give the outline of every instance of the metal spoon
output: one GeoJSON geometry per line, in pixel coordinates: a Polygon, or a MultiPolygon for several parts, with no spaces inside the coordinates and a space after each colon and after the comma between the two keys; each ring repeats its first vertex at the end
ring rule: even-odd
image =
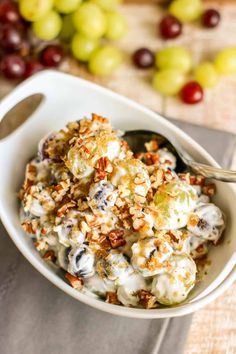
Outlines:
{"type": "Polygon", "coordinates": [[[161,148],[165,147],[174,154],[177,158],[177,165],[176,172],[186,172],[191,170],[197,174],[200,174],[207,178],[211,178],[217,180],[227,182],[236,182],[236,171],[222,169],[197,162],[186,152],[178,141],[173,139],[169,140],[162,135],[158,133],[146,130],[131,130],[133,131],[128,131],[122,136],[128,143],[132,151],[136,153],[143,151],[144,144],[153,139],[157,139],[158,143],[161,148]]]}

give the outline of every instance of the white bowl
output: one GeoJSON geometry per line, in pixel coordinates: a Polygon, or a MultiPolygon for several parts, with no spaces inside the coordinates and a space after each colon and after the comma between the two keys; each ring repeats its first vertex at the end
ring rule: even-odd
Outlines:
{"type": "Polygon", "coordinates": [[[0,141],[0,160],[1,172],[0,195],[0,214],[7,231],[18,248],[34,267],[53,283],[69,295],[89,305],[101,310],[118,315],[140,318],[158,318],[179,316],[188,314],[202,307],[214,299],[229,287],[236,278],[235,256],[236,244],[236,221],[234,214],[236,199],[235,189],[231,185],[224,183],[217,182],[217,194],[215,201],[227,215],[227,227],[225,234],[224,242],[217,247],[212,247],[209,254],[211,265],[207,275],[201,283],[195,287],[186,302],[174,307],[148,310],[123,307],[109,304],[80,293],[67,284],[60,273],[46,264],[40,257],[29,237],[26,236],[22,230],[19,219],[19,204],[17,200],[17,193],[22,182],[26,163],[31,156],[36,152],[38,141],[49,132],[61,128],[69,121],[79,119],[84,116],[89,116],[93,112],[110,118],[112,125],[123,130],[136,129],[147,129],[159,132],[164,135],[172,133],[195,159],[216,166],[218,165],[208,153],[185,133],[157,114],[138,104],[128,99],[96,85],[69,75],[51,71],[44,71],[27,80],[17,87],[12,93],[2,100],[0,107],[0,121],[15,104],[32,94],[41,93],[46,97],[30,118],[10,135],[0,141]]]}

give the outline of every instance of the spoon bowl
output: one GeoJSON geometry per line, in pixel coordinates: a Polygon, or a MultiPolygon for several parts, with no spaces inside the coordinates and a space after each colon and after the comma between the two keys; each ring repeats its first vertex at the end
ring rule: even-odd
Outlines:
{"type": "Polygon", "coordinates": [[[136,153],[142,151],[144,144],[149,141],[154,139],[157,140],[158,144],[161,149],[165,147],[176,156],[177,162],[176,173],[184,172],[193,171],[194,173],[203,175],[204,177],[213,179],[225,182],[236,182],[236,171],[228,170],[215,167],[195,161],[191,155],[183,148],[176,138],[172,137],[166,137],[161,134],[152,131],[146,130],[133,130],[129,131],[126,131],[123,137],[128,143],[132,151],[136,153]]]}

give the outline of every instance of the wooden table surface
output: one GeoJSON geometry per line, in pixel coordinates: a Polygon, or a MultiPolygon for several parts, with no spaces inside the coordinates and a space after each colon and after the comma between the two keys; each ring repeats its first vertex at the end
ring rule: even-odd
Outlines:
{"type": "MultiPolygon", "coordinates": [[[[189,47],[194,57],[194,64],[206,59],[212,59],[217,51],[227,46],[236,45],[236,1],[219,0],[205,2],[206,7],[210,5],[219,8],[222,16],[221,26],[213,30],[205,30],[197,23],[186,25],[184,29],[184,34],[179,38],[166,44],[156,34],[157,23],[164,12],[152,1],[147,1],[137,5],[137,0],[132,0],[127,4],[123,5],[121,10],[128,19],[130,30],[128,35],[117,44],[123,49],[126,58],[125,63],[112,77],[103,79],[92,77],[83,67],[79,67],[75,61],[68,59],[62,64],[61,70],[92,80],[113,90],[131,98],[157,111],[170,117],[236,133],[236,76],[222,78],[216,88],[206,91],[205,99],[203,103],[191,107],[181,103],[178,98],[163,98],[154,91],[150,84],[152,70],[146,71],[135,70],[130,62],[130,55],[135,49],[145,46],[158,50],[166,45],[179,44],[189,47]]],[[[211,304],[195,313],[185,349],[185,354],[236,354],[236,284],[223,295],[211,304]]],[[[0,79],[0,98],[12,90],[13,84],[0,79]]],[[[236,154],[234,166],[236,167],[236,154]]]]}

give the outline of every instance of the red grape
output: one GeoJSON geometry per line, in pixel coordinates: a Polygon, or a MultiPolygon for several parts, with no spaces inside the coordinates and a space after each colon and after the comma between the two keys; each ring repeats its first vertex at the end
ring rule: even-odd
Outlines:
{"type": "Polygon", "coordinates": [[[161,21],[159,25],[159,31],[161,36],[166,39],[172,39],[178,37],[182,32],[182,25],[180,21],[174,16],[170,15],[166,15],[161,21]]]}
{"type": "Polygon", "coordinates": [[[44,69],[44,67],[39,61],[35,60],[32,60],[28,62],[27,61],[24,75],[24,78],[27,78],[36,73],[44,69]]]}
{"type": "Polygon", "coordinates": [[[23,38],[21,31],[14,27],[9,25],[5,25],[0,28],[0,44],[3,49],[9,51],[15,51],[19,49],[21,45],[23,38]]]}
{"type": "Polygon", "coordinates": [[[18,55],[14,54],[9,54],[2,58],[1,65],[0,64],[1,71],[4,76],[9,79],[18,79],[23,77],[25,72],[25,63],[23,59],[18,55]]]}
{"type": "Polygon", "coordinates": [[[63,49],[60,46],[56,45],[49,45],[42,50],[40,57],[42,64],[49,67],[57,67],[62,62],[64,55],[63,49]]]}
{"type": "Polygon", "coordinates": [[[220,14],[217,10],[213,9],[209,9],[205,11],[202,16],[202,22],[203,26],[209,28],[213,28],[217,26],[219,24],[220,20],[220,14]]]}
{"type": "Polygon", "coordinates": [[[195,104],[202,101],[204,96],[204,93],[202,88],[197,82],[193,81],[192,81],[184,85],[184,86],[181,91],[181,95],[182,101],[188,104],[195,104]]]}
{"type": "Polygon", "coordinates": [[[132,58],[133,62],[136,67],[144,69],[152,67],[154,65],[155,57],[152,51],[147,48],[140,48],[134,52],[132,58]]]}
{"type": "Polygon", "coordinates": [[[0,22],[3,23],[15,23],[20,21],[21,19],[20,14],[18,10],[18,8],[16,4],[8,0],[2,0],[0,3],[0,22]]]}

